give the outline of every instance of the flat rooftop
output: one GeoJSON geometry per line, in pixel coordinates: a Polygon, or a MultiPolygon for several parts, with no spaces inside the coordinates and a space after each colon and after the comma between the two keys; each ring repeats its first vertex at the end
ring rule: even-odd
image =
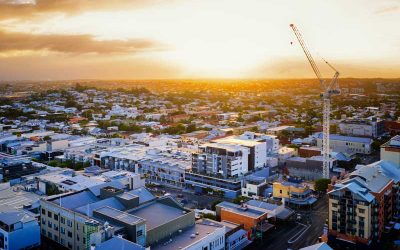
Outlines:
{"type": "Polygon", "coordinates": [[[172,250],[181,249],[189,246],[199,241],[213,233],[217,230],[226,226],[206,220],[196,221],[195,225],[183,230],[181,233],[178,233],[166,240],[162,241],[158,244],[150,247],[151,249],[168,250],[172,250]]]}
{"type": "Polygon", "coordinates": [[[141,218],[128,213],[124,212],[121,211],[108,206],[105,206],[94,211],[96,212],[109,217],[113,218],[122,222],[130,225],[145,221],[141,218]]]}
{"type": "Polygon", "coordinates": [[[187,211],[178,208],[166,205],[156,201],[151,203],[150,203],[130,212],[133,215],[142,218],[146,220],[146,227],[148,231],[154,228],[164,224],[181,216],[185,214],[187,211]]]}
{"type": "Polygon", "coordinates": [[[41,197],[38,195],[34,193],[16,189],[16,188],[11,187],[6,189],[0,190],[0,212],[6,212],[10,211],[21,210],[25,204],[26,205],[32,204],[38,202],[41,197]]]}
{"type": "Polygon", "coordinates": [[[226,210],[235,213],[240,214],[246,216],[254,218],[258,218],[263,215],[267,213],[266,212],[254,209],[249,207],[245,208],[244,208],[240,205],[224,201],[216,205],[226,210]]]}
{"type": "Polygon", "coordinates": [[[227,138],[216,139],[218,140],[213,140],[213,142],[220,143],[224,143],[228,144],[239,145],[249,147],[253,147],[264,143],[254,140],[244,139],[240,139],[232,137],[225,137],[227,138]]]}

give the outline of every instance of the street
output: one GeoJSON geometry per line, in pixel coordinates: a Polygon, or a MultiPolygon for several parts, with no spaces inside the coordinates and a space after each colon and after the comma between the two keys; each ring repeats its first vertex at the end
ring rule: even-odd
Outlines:
{"type": "Polygon", "coordinates": [[[323,228],[328,215],[327,206],[328,199],[326,195],[319,199],[311,210],[299,210],[295,213],[299,213],[302,215],[302,219],[299,223],[294,221],[281,223],[277,225],[276,229],[264,235],[263,239],[257,240],[245,249],[269,249],[274,250],[299,249],[316,243],[323,232],[323,228]],[[289,240],[295,241],[291,244],[287,244],[289,240]]]}

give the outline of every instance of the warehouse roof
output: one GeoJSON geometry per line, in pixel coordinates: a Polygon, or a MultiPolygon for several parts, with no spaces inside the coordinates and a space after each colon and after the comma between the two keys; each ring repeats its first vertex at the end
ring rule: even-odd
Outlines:
{"type": "Polygon", "coordinates": [[[157,227],[175,219],[187,213],[185,210],[163,204],[157,201],[155,201],[131,211],[130,210],[130,214],[142,218],[146,220],[146,226],[147,230],[149,230],[157,227]]]}

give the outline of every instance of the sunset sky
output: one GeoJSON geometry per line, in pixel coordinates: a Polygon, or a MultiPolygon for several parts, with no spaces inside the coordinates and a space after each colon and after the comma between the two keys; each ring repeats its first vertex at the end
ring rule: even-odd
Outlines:
{"type": "MultiPolygon", "coordinates": [[[[318,64],[322,56],[336,66],[344,77],[400,77],[400,0],[250,0],[91,0],[0,0],[0,80],[108,79],[203,78],[277,78],[314,77],[289,24],[296,23],[318,64]]],[[[325,77],[334,74],[320,64],[325,77]]]]}

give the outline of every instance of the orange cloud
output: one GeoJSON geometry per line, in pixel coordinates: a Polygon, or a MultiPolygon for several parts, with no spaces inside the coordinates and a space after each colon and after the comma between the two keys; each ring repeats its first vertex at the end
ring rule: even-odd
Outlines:
{"type": "Polygon", "coordinates": [[[56,52],[81,54],[86,53],[96,53],[100,54],[111,53],[134,53],[146,51],[152,51],[166,49],[161,45],[152,40],[140,39],[118,40],[96,40],[93,36],[87,35],[73,35],[45,34],[47,35],[39,34],[34,34],[15,32],[0,31],[0,52],[17,51],[31,50],[32,51],[44,50],[56,52]]]}
{"type": "Polygon", "coordinates": [[[149,5],[155,4],[160,1],[152,0],[0,0],[0,19],[19,19],[37,17],[41,14],[61,13],[74,14],[80,13],[85,11],[121,9],[130,8],[140,8],[149,5]]]}

